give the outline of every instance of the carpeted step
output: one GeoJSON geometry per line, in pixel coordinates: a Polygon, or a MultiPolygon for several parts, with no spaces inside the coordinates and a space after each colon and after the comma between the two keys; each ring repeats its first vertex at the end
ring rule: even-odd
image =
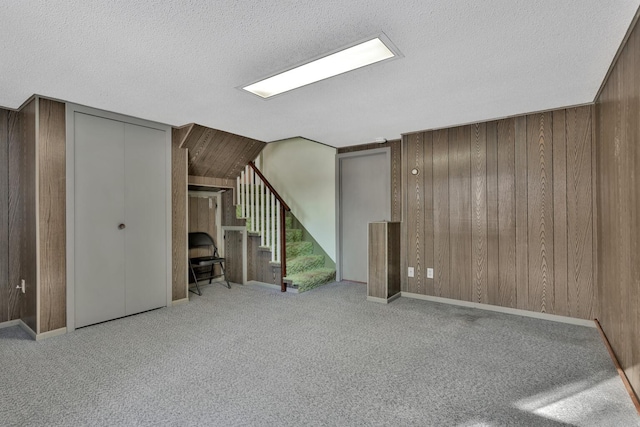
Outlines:
{"type": "Polygon", "coordinates": [[[324,267],[325,260],[323,255],[308,255],[304,256],[300,256],[295,258],[287,259],[286,268],[287,266],[287,274],[291,275],[300,273],[324,267]]]}
{"type": "Polygon", "coordinates": [[[287,243],[286,248],[286,253],[287,259],[291,259],[297,257],[305,255],[309,255],[313,254],[313,243],[306,241],[301,241],[299,242],[295,242],[287,243]]]}
{"type": "Polygon", "coordinates": [[[304,292],[315,288],[330,282],[335,281],[336,273],[335,269],[323,268],[317,269],[295,274],[287,275],[286,279],[292,281],[294,285],[298,285],[298,292],[304,292]]]}
{"type": "Polygon", "coordinates": [[[287,243],[292,242],[298,242],[302,241],[302,230],[300,229],[287,229],[286,232],[286,241],[287,243]]]}

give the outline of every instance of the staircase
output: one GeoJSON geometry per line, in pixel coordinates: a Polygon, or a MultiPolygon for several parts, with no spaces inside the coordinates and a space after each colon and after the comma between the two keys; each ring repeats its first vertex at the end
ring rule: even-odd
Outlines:
{"type": "Polygon", "coordinates": [[[266,180],[252,162],[237,180],[236,218],[245,220],[247,229],[251,235],[260,236],[260,250],[271,251],[271,266],[282,268],[281,262],[284,255],[285,260],[286,276],[282,279],[283,292],[285,287],[293,288],[300,292],[304,292],[335,280],[336,272],[334,268],[325,268],[325,255],[314,254],[314,242],[302,240],[304,235],[302,228],[296,227],[297,222],[282,199],[266,180]],[[285,242],[280,242],[282,226],[284,229],[285,242]],[[284,246],[286,254],[281,254],[281,246],[284,246]]]}
{"type": "Polygon", "coordinates": [[[314,255],[314,243],[310,241],[304,241],[302,229],[293,227],[293,218],[289,214],[286,218],[286,258],[287,274],[285,281],[289,287],[297,288],[298,292],[302,292],[310,290],[330,282],[335,281],[336,274],[336,270],[332,268],[325,268],[325,255],[314,255]]]}

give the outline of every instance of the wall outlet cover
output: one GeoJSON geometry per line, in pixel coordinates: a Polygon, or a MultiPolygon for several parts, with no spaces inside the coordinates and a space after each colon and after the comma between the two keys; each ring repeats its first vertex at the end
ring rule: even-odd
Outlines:
{"type": "Polygon", "coordinates": [[[427,278],[434,278],[434,269],[432,268],[427,268],[427,278]]]}
{"type": "Polygon", "coordinates": [[[408,277],[414,277],[414,267],[408,267],[408,277]]]}

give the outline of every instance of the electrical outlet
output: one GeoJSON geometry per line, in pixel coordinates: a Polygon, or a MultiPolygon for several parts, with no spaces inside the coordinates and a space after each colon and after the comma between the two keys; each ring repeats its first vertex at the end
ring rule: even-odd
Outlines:
{"type": "Polygon", "coordinates": [[[408,267],[408,277],[414,277],[414,267],[408,267]]]}
{"type": "Polygon", "coordinates": [[[434,269],[432,268],[427,268],[427,278],[429,278],[433,279],[434,277],[434,269]]]}

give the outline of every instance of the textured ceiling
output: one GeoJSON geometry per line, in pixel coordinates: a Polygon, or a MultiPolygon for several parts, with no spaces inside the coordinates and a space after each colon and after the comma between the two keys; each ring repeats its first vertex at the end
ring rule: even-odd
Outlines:
{"type": "Polygon", "coordinates": [[[398,138],[403,133],[591,102],[639,5],[640,0],[496,0],[474,1],[269,0],[265,1],[81,0],[4,0],[0,2],[0,106],[16,108],[34,93],[173,125],[193,122],[267,142],[297,136],[339,147],[370,142],[377,137],[398,138]],[[265,101],[236,88],[383,31],[405,57],[367,67],[265,101]]]}

